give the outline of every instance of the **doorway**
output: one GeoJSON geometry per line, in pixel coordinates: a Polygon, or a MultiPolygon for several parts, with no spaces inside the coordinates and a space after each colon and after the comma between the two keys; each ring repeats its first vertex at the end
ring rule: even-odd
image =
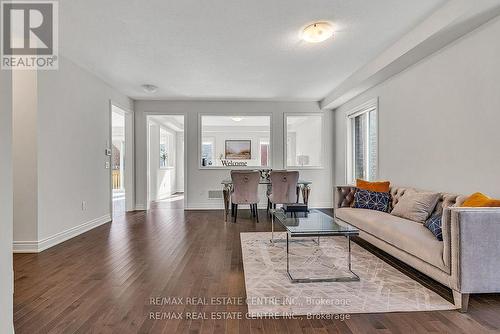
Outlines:
{"type": "Polygon", "coordinates": [[[147,163],[147,208],[174,209],[184,209],[184,182],[185,157],[184,150],[184,115],[148,115],[147,120],[148,146],[147,163]]]}
{"type": "Polygon", "coordinates": [[[133,185],[133,119],[132,113],[116,105],[111,104],[111,161],[110,165],[111,173],[111,208],[113,217],[117,217],[124,214],[125,212],[134,210],[133,185]]]}

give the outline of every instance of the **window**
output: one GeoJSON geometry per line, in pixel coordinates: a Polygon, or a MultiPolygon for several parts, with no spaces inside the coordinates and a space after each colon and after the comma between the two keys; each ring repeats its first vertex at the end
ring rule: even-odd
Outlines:
{"type": "Polygon", "coordinates": [[[211,166],[214,164],[215,144],[215,140],[216,139],[207,137],[203,139],[202,144],[202,166],[211,166]]]}
{"type": "Polygon", "coordinates": [[[222,168],[271,166],[270,155],[271,121],[271,116],[255,115],[200,115],[200,142],[199,146],[200,162],[200,168],[222,168]]]}
{"type": "Polygon", "coordinates": [[[174,146],[173,135],[164,128],[160,126],[159,133],[159,148],[160,160],[159,158],[160,164],[159,168],[167,168],[173,166],[174,158],[173,156],[174,152],[173,144],[174,146]]]}
{"type": "Polygon", "coordinates": [[[265,167],[269,167],[269,139],[261,139],[260,142],[260,166],[265,167]]]}
{"type": "Polygon", "coordinates": [[[320,168],[324,165],[322,159],[324,154],[323,137],[323,114],[285,114],[286,141],[285,159],[287,168],[320,168]]]}
{"type": "Polygon", "coordinates": [[[348,115],[347,120],[347,155],[346,159],[347,163],[347,183],[354,184],[356,179],[358,178],[370,181],[376,180],[378,173],[378,136],[377,127],[378,129],[377,114],[378,104],[377,100],[373,100],[357,108],[348,115]]]}

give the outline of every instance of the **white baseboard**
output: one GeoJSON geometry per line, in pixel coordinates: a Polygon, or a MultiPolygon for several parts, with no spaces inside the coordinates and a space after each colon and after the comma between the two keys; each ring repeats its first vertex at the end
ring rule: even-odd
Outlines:
{"type": "Polygon", "coordinates": [[[38,247],[38,241],[13,241],[13,253],[37,253],[39,252],[38,247]]]}
{"type": "Polygon", "coordinates": [[[38,253],[65,241],[75,237],[90,230],[106,223],[111,222],[111,215],[107,213],[107,215],[100,217],[85,223],[79,225],[61,232],[55,234],[47,238],[37,241],[13,241],[13,253],[38,253]]]}
{"type": "Polygon", "coordinates": [[[136,204],[135,209],[137,211],[142,211],[146,210],[146,206],[143,204],[136,204]]]}
{"type": "Polygon", "coordinates": [[[313,203],[310,203],[309,206],[310,209],[324,209],[333,208],[333,203],[331,202],[317,202],[313,203]]]}

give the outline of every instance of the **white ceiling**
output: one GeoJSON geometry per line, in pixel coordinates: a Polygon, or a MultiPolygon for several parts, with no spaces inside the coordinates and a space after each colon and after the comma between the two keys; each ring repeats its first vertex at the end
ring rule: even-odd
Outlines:
{"type": "Polygon", "coordinates": [[[270,116],[217,116],[203,115],[202,120],[203,127],[210,126],[235,126],[239,127],[250,126],[262,126],[270,128],[270,116]]]}
{"type": "Polygon", "coordinates": [[[180,0],[176,1],[154,0],[60,0],[59,17],[60,53],[94,73],[129,97],[140,99],[252,99],[275,100],[320,100],[350,75],[400,38],[446,1],[442,0],[254,0],[180,0]],[[301,27],[315,20],[328,20],[334,23],[336,33],[334,39],[320,44],[308,44],[297,38],[301,27]],[[157,85],[160,89],[154,94],[145,94],[139,86],[145,83],[157,85]]]}
{"type": "Polygon", "coordinates": [[[172,129],[172,130],[181,132],[184,131],[184,116],[180,115],[158,115],[154,116],[149,116],[149,119],[163,125],[172,129]]]}

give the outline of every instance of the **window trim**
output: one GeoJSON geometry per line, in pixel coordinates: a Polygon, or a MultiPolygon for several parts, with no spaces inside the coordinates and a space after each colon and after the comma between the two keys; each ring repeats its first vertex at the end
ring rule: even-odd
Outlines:
{"type": "MultiPolygon", "coordinates": [[[[377,154],[375,159],[376,161],[376,166],[375,175],[378,179],[379,171],[379,119],[378,115],[379,107],[379,98],[377,97],[360,104],[346,113],[346,133],[345,168],[345,184],[352,185],[355,183],[353,169],[353,136],[352,123],[353,119],[359,116],[373,111],[375,113],[376,121],[375,127],[377,131],[377,140],[376,144],[377,154]]],[[[365,139],[369,142],[369,136],[365,139]]],[[[365,168],[369,169],[369,165],[365,168]]],[[[367,149],[369,145],[366,145],[367,149]]],[[[367,162],[369,164],[369,158],[367,162]]]]}
{"type": "Polygon", "coordinates": [[[324,119],[326,114],[322,112],[285,112],[283,115],[283,163],[284,169],[297,170],[321,170],[325,168],[325,162],[324,158],[326,155],[326,125],[324,119]],[[321,155],[321,161],[320,165],[316,166],[310,166],[288,165],[288,131],[287,118],[290,116],[320,116],[322,125],[321,130],[321,145],[320,149],[321,155]]]}
{"type": "MultiPolygon", "coordinates": [[[[273,120],[274,116],[273,113],[259,112],[205,112],[198,114],[198,136],[197,140],[198,152],[197,156],[198,162],[198,169],[201,170],[253,170],[261,168],[258,166],[202,166],[201,162],[202,144],[203,139],[202,126],[202,118],[205,116],[215,116],[238,117],[264,116],[269,117],[269,135],[270,141],[269,152],[269,168],[273,168],[273,148],[274,144],[273,137],[274,130],[273,129],[273,120]]],[[[213,158],[217,160],[217,157],[213,158]]]]}

